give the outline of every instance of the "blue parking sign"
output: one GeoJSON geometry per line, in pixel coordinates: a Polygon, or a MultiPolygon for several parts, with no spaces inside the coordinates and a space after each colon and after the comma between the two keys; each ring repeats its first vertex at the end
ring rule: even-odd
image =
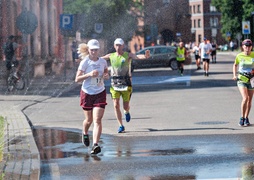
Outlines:
{"type": "Polygon", "coordinates": [[[63,30],[72,30],[73,26],[73,15],[69,14],[61,14],[60,17],[60,29],[63,30]]]}

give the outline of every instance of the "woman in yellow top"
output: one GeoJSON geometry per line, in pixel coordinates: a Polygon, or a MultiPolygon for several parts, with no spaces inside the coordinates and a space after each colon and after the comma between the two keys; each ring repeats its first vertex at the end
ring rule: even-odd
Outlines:
{"type": "Polygon", "coordinates": [[[245,39],[242,43],[242,48],[243,52],[237,54],[233,67],[233,80],[237,80],[237,85],[241,94],[242,98],[241,107],[241,116],[239,124],[239,126],[249,126],[250,124],[248,116],[251,108],[252,98],[253,98],[254,86],[254,52],[250,52],[252,51],[252,41],[249,39],[245,39]]]}
{"type": "Polygon", "coordinates": [[[187,52],[184,46],[184,43],[183,42],[179,42],[179,48],[178,46],[176,50],[177,58],[176,56],[178,67],[179,72],[180,70],[181,75],[183,75],[184,68],[184,64],[187,54],[187,52]]]}

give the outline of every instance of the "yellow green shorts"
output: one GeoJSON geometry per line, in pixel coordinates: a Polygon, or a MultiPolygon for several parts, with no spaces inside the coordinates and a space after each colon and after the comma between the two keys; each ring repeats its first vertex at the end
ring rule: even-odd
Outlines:
{"type": "Polygon", "coordinates": [[[132,87],[130,86],[129,85],[127,91],[118,91],[114,90],[112,86],[110,88],[111,97],[114,99],[117,99],[121,97],[122,95],[123,101],[123,102],[127,102],[130,101],[131,96],[132,92],[132,87]]]}

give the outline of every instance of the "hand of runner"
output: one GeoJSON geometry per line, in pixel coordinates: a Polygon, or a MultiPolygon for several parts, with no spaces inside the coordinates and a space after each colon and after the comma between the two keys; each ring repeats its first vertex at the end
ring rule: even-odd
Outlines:
{"type": "Polygon", "coordinates": [[[103,79],[109,79],[109,74],[108,73],[104,73],[103,75],[103,79]]]}
{"type": "Polygon", "coordinates": [[[90,75],[93,77],[97,77],[99,74],[98,70],[94,70],[90,72],[90,75]]]}
{"type": "Polygon", "coordinates": [[[148,58],[150,57],[150,50],[146,50],[145,53],[145,57],[148,58]]]}

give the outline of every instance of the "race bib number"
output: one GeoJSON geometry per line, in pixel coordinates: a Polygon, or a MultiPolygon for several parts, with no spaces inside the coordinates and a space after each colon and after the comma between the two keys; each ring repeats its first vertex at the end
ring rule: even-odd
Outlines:
{"type": "Polygon", "coordinates": [[[121,85],[123,86],[113,86],[113,89],[116,91],[127,91],[128,90],[128,86],[127,86],[121,85]]]}
{"type": "Polygon", "coordinates": [[[254,77],[250,79],[250,81],[252,88],[254,88],[254,77]]]}
{"type": "Polygon", "coordinates": [[[91,80],[91,85],[94,86],[103,86],[104,82],[102,77],[92,77],[91,80]]]}
{"type": "Polygon", "coordinates": [[[181,54],[178,55],[179,58],[183,58],[185,56],[181,54]]]}

